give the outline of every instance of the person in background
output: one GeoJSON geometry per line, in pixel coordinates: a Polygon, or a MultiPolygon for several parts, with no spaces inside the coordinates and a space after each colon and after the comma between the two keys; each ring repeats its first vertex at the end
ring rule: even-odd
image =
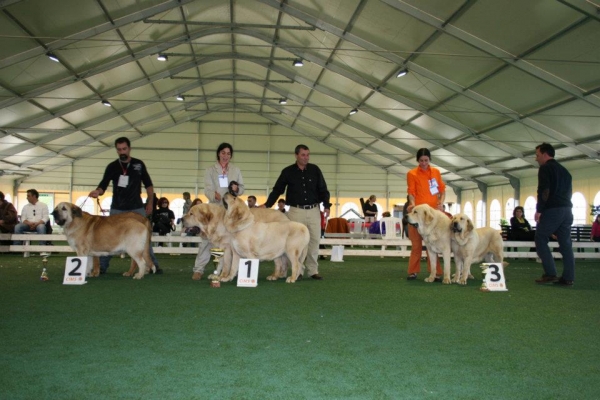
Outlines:
{"type": "MultiPolygon", "coordinates": [[[[300,144],[295,147],[295,163],[283,169],[272,190],[264,206],[269,208],[273,206],[277,198],[285,192],[286,200],[290,207],[287,215],[290,220],[302,223],[308,227],[310,238],[307,255],[304,267],[307,275],[316,280],[324,279],[318,272],[318,261],[319,245],[321,234],[321,218],[318,204],[323,204],[324,219],[328,218],[331,205],[329,192],[321,170],[317,165],[309,163],[310,151],[306,145],[300,144]]],[[[301,270],[300,275],[305,272],[301,270]]]]}
{"type": "MultiPolygon", "coordinates": [[[[591,237],[591,241],[596,242],[600,242],[600,214],[598,215],[597,215],[595,220],[593,224],[592,223],[591,237]]],[[[599,252],[599,251],[598,247],[597,249],[596,247],[595,252],[599,252]]]]}
{"type": "Polygon", "coordinates": [[[365,222],[374,222],[377,217],[378,211],[376,203],[375,205],[376,200],[377,200],[375,195],[371,195],[368,200],[364,203],[363,212],[365,218],[365,222]]]}
{"type": "Polygon", "coordinates": [[[524,208],[521,206],[516,206],[513,212],[513,216],[510,220],[511,230],[511,236],[510,240],[521,241],[535,241],[535,231],[533,231],[530,224],[524,216],[524,208]]]}
{"type": "MultiPolygon", "coordinates": [[[[222,197],[231,190],[236,197],[244,193],[244,188],[243,179],[240,169],[230,162],[233,156],[234,152],[232,145],[228,143],[221,143],[216,150],[216,154],[217,162],[212,166],[206,169],[205,174],[205,185],[204,192],[208,199],[209,203],[213,203],[222,205],[222,197]]],[[[192,280],[201,280],[206,266],[210,261],[211,257],[210,249],[214,246],[207,240],[203,240],[199,247],[198,253],[194,263],[192,280]]]]}
{"type": "Polygon", "coordinates": [[[192,204],[191,196],[189,192],[183,192],[183,197],[184,201],[182,213],[185,215],[188,213],[190,208],[191,208],[192,204]]]}
{"type": "MultiPolygon", "coordinates": [[[[382,229],[381,225],[381,221],[375,221],[370,225],[369,230],[369,234],[384,234],[386,233],[386,229],[385,224],[382,229]]],[[[382,218],[384,218],[391,217],[391,213],[387,211],[382,214],[382,218]]]]}
{"type": "MultiPolygon", "coordinates": [[[[131,148],[130,140],[126,137],[118,137],[114,144],[119,158],[107,165],[102,179],[97,188],[89,193],[90,197],[97,198],[105,193],[111,180],[113,185],[113,196],[110,211],[110,216],[126,212],[135,212],[145,217],[151,216],[156,206],[153,199],[157,200],[153,188],[153,184],[144,162],[130,156],[131,148]],[[145,207],[141,197],[141,184],[145,185],[147,196],[145,207]]],[[[100,256],[100,274],[106,273],[112,256],[100,256]]],[[[156,269],[155,274],[162,274],[163,270],[161,269],[151,246],[150,251],[150,257],[156,269]]]]}
{"type": "Polygon", "coordinates": [[[171,232],[175,230],[175,216],[173,211],[169,209],[169,200],[165,197],[161,197],[158,202],[159,208],[155,210],[152,217],[153,227],[153,232],[157,232],[160,236],[164,236],[171,232]]]}
{"type": "MultiPolygon", "coordinates": [[[[39,194],[37,190],[33,189],[29,189],[26,196],[28,201],[23,208],[21,212],[21,223],[16,224],[14,231],[15,234],[22,234],[25,232],[34,232],[38,234],[47,234],[46,224],[49,220],[49,213],[48,206],[44,203],[39,201],[39,194]]],[[[15,245],[21,245],[23,241],[15,241],[15,245]]],[[[45,245],[47,241],[41,241],[39,245],[45,245]]]]}
{"type": "MultiPolygon", "coordinates": [[[[407,214],[417,205],[426,204],[443,212],[443,205],[445,197],[445,185],[441,177],[440,171],[436,168],[430,166],[431,157],[430,152],[427,148],[422,148],[417,151],[416,158],[419,165],[407,173],[408,198],[407,214]]],[[[415,226],[408,225],[408,235],[411,242],[411,253],[409,261],[407,280],[415,280],[420,270],[420,264],[422,252],[422,238],[415,226]]],[[[439,257],[436,266],[430,266],[428,257],[428,270],[435,267],[436,269],[436,281],[441,281],[442,272],[439,257]]]]}
{"type": "Polygon", "coordinates": [[[277,210],[283,213],[286,213],[285,207],[286,203],[287,202],[283,199],[279,199],[277,204],[278,206],[277,210]]]}
{"type": "Polygon", "coordinates": [[[0,233],[13,233],[16,225],[18,221],[17,216],[17,212],[13,204],[5,200],[5,196],[3,192],[0,191],[0,233]]]}
{"type": "Polygon", "coordinates": [[[255,196],[251,195],[247,197],[247,204],[249,208],[255,208],[257,200],[255,196]]]}
{"type": "Polygon", "coordinates": [[[563,286],[573,286],[575,276],[575,264],[572,246],[571,229],[573,222],[572,204],[571,200],[572,194],[572,177],[565,167],[560,164],[554,159],[555,153],[553,146],[547,143],[542,143],[536,147],[536,160],[539,165],[538,178],[537,201],[535,219],[537,223],[535,234],[536,251],[542,262],[544,272],[541,278],[535,280],[537,284],[553,283],[563,286]],[[563,275],[558,279],[554,258],[548,245],[551,234],[555,234],[559,243],[559,250],[563,260],[563,275]]]}

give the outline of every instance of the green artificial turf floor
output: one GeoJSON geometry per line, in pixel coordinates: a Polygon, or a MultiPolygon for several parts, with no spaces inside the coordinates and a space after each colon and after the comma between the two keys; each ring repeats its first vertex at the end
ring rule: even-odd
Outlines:
{"type": "Polygon", "coordinates": [[[480,267],[472,267],[476,278],[466,286],[423,283],[423,272],[417,281],[405,281],[407,259],[345,257],[344,263],[321,262],[322,282],[308,279],[292,284],[264,280],[274,266],[269,262],[261,264],[258,288],[237,288],[234,281],[212,289],[207,281],[191,281],[193,256],[158,256],[165,275],[150,275],[140,281],[120,276],[128,268],[129,260],[113,258],[108,273],[81,286],[62,286],[66,254],[53,254],[48,261],[49,282],[39,281],[42,265],[40,257],[25,258],[17,254],[1,254],[0,259],[0,393],[2,399],[460,399],[591,399],[600,397],[600,262],[578,260],[576,284],[571,288],[535,285],[533,281],[543,273],[536,262],[512,260],[506,270],[508,292],[482,293],[480,267]]]}

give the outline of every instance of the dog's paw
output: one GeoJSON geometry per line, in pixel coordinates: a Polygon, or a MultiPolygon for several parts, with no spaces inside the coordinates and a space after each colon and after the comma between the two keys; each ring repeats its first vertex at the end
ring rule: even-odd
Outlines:
{"type": "Polygon", "coordinates": [[[124,271],[123,276],[128,277],[130,277],[132,274],[128,271],[126,272],[125,273],[124,271]]]}
{"type": "Polygon", "coordinates": [[[269,281],[275,281],[279,279],[279,276],[275,275],[270,275],[265,278],[269,281]]]}
{"type": "Polygon", "coordinates": [[[444,284],[448,284],[448,285],[452,283],[450,279],[448,278],[444,278],[442,283],[444,284]]]}
{"type": "Polygon", "coordinates": [[[461,279],[458,283],[461,285],[467,285],[467,280],[465,279],[466,280],[461,279]]]}
{"type": "Polygon", "coordinates": [[[427,277],[429,278],[425,278],[424,281],[428,283],[434,282],[435,280],[435,278],[427,277]]]}
{"type": "Polygon", "coordinates": [[[291,276],[286,279],[286,283],[295,283],[296,281],[296,279],[293,279],[291,276]]]}
{"type": "Polygon", "coordinates": [[[140,273],[136,274],[133,277],[133,279],[143,279],[144,277],[144,275],[142,274],[138,274],[140,273]]]}

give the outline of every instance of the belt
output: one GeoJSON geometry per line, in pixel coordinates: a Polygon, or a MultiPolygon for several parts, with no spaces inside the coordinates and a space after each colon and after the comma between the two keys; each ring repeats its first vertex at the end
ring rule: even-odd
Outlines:
{"type": "Polygon", "coordinates": [[[317,202],[316,204],[306,205],[298,205],[292,206],[290,207],[294,207],[307,210],[310,209],[320,206],[319,205],[317,202]]]}

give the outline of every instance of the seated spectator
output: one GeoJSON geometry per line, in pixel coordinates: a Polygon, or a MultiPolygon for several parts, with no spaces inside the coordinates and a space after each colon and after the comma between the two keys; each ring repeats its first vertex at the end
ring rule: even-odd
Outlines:
{"type": "Polygon", "coordinates": [[[167,198],[163,197],[159,199],[158,204],[159,208],[155,210],[152,217],[153,227],[153,232],[157,232],[160,236],[164,236],[168,233],[175,230],[175,216],[173,211],[169,209],[169,202],[167,198]]]}
{"type": "Polygon", "coordinates": [[[376,200],[377,200],[375,195],[371,195],[368,200],[364,204],[363,209],[363,213],[365,218],[365,222],[374,222],[377,217],[378,211],[376,203],[375,205],[376,200]]]}
{"type": "Polygon", "coordinates": [[[3,192],[0,192],[0,233],[12,233],[17,223],[17,212],[14,206],[9,202],[5,200],[5,196],[3,192]]]}
{"type": "MultiPolygon", "coordinates": [[[[375,221],[370,225],[369,230],[369,234],[385,234],[386,232],[386,228],[384,224],[383,229],[381,229],[381,221],[375,221]]],[[[391,217],[391,213],[387,211],[382,214],[382,218],[391,217]]]]}
{"type": "MultiPolygon", "coordinates": [[[[23,208],[21,214],[21,223],[17,224],[14,229],[14,234],[22,234],[26,232],[34,232],[38,234],[46,234],[47,232],[46,224],[49,220],[49,211],[47,205],[39,201],[39,195],[38,191],[34,189],[27,190],[27,197],[28,203],[23,208]]],[[[22,241],[15,241],[15,245],[22,245],[22,241]]],[[[46,241],[41,241],[40,244],[45,245],[46,241]]]]}
{"type": "Polygon", "coordinates": [[[247,197],[247,203],[249,208],[255,208],[257,200],[255,196],[251,195],[247,197]]]}
{"type": "Polygon", "coordinates": [[[520,241],[535,241],[535,233],[531,228],[530,224],[524,216],[524,210],[522,206],[517,206],[513,211],[513,216],[510,220],[511,230],[511,235],[509,240],[520,241]]]}
{"type": "MultiPolygon", "coordinates": [[[[595,220],[593,224],[592,223],[591,237],[591,241],[598,242],[600,242],[600,214],[598,215],[597,215],[595,220]]],[[[599,250],[597,247],[595,250],[597,253],[599,250]]]]}

